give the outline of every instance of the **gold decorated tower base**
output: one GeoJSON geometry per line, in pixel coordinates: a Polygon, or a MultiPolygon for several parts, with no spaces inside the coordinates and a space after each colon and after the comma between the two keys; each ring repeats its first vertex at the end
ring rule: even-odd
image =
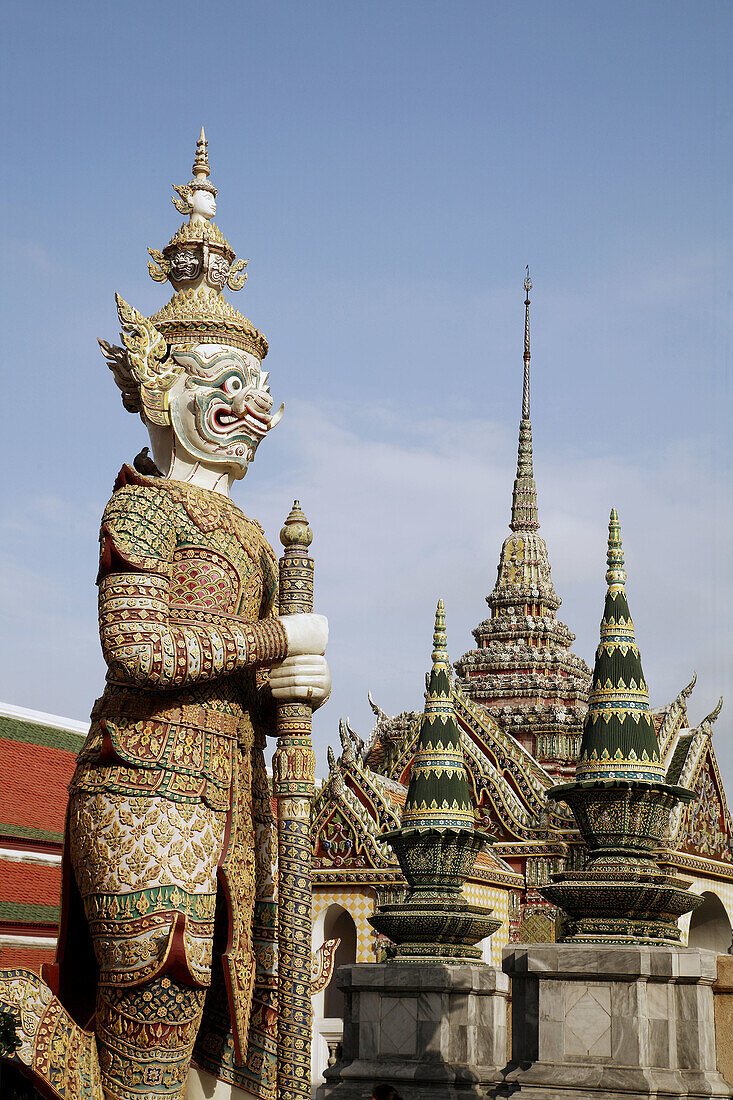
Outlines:
{"type": "Polygon", "coordinates": [[[666,783],[656,733],[648,708],[648,693],[626,596],[620,529],[617,513],[612,509],[609,525],[607,592],[585,726],[575,782],[550,788],[548,796],[569,806],[585,842],[588,862],[585,868],[556,873],[540,893],[566,913],[562,940],[585,943],[624,944],[643,942],[652,945],[676,944],[682,939],[678,919],[702,904],[702,897],[689,893],[690,882],[664,872],[658,862],[667,836],[671,811],[681,802],[689,802],[694,795],[688,788],[666,783]]]}
{"type": "Polygon", "coordinates": [[[491,917],[491,910],[468,903],[461,893],[465,882],[471,874],[478,855],[491,840],[486,833],[475,828],[474,815],[459,732],[454,717],[449,661],[447,657],[443,603],[439,600],[435,622],[433,659],[418,747],[413,763],[401,828],[383,834],[396,855],[409,888],[399,900],[382,905],[369,920],[376,931],[390,939],[389,960],[396,962],[477,962],[483,957],[477,944],[498,929],[502,922],[491,917]]]}

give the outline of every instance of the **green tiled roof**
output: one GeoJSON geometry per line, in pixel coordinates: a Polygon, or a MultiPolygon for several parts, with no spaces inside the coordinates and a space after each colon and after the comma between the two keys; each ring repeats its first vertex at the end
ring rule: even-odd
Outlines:
{"type": "Polygon", "coordinates": [[[17,825],[12,825],[0,823],[0,835],[28,839],[33,839],[58,843],[63,843],[63,833],[56,832],[17,825]]]}
{"type": "Polygon", "coordinates": [[[19,718],[0,715],[0,739],[6,739],[78,753],[84,741],[84,735],[70,731],[47,726],[19,718]]]}
{"type": "Polygon", "coordinates": [[[32,904],[15,902],[0,901],[0,920],[40,924],[57,924],[60,916],[60,907],[55,905],[32,904]]]}

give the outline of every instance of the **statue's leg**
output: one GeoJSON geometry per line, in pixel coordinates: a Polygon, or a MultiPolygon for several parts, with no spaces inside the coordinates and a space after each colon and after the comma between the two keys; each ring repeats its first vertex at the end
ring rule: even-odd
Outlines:
{"type": "Polygon", "coordinates": [[[177,1100],[184,1095],[193,1048],[203,1012],[205,991],[192,989],[165,975],[136,990],[120,991],[102,987],[98,993],[96,1027],[97,1044],[103,1086],[107,1100],[163,1100],[177,1100]]]}
{"type": "Polygon", "coordinates": [[[174,1100],[182,1095],[211,973],[217,866],[222,853],[227,815],[198,802],[191,805],[152,795],[143,797],[78,790],[71,796],[69,821],[72,860],[100,971],[95,1025],[103,1088],[109,1100],[174,1100]]]}

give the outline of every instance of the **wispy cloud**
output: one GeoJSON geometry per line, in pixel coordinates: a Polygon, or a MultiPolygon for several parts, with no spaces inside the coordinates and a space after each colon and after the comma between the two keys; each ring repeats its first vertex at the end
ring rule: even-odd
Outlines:
{"type": "MultiPolygon", "coordinates": [[[[326,743],[337,741],[337,717],[347,714],[363,734],[372,726],[367,690],[390,712],[420,706],[430,650],[435,601],[446,600],[449,649],[454,660],[473,645],[471,629],[489,613],[483,599],[493,586],[501,543],[506,538],[516,442],[513,431],[488,419],[452,414],[449,400],[435,417],[420,420],[385,403],[335,406],[290,405],[278,464],[268,466],[261,457],[234,497],[247,512],[261,520],[273,543],[293,498],[299,496],[314,529],[317,608],[329,615],[334,692],[330,703],[316,716],[315,735],[321,770],[326,743]]],[[[555,585],[564,602],[560,615],[577,635],[576,650],[592,663],[603,604],[607,520],[611,505],[620,510],[630,602],[654,704],[669,701],[697,668],[699,682],[689,706],[693,720],[704,716],[722,692],[733,702],[729,617],[733,588],[725,550],[733,538],[728,486],[712,468],[705,450],[679,438],[637,463],[609,454],[560,451],[535,457],[542,532],[548,544],[555,585]]],[[[94,574],[97,509],[50,495],[7,512],[16,532],[2,568],[6,580],[0,593],[2,696],[5,700],[83,718],[104,683],[96,629],[94,574]]],[[[733,779],[733,753],[722,736],[717,743],[722,767],[733,779]]],[[[730,712],[725,708],[718,729],[728,728],[730,712]]]]}
{"type": "MultiPolygon", "coordinates": [[[[507,534],[515,441],[506,427],[478,417],[462,422],[450,416],[404,423],[384,406],[321,410],[303,405],[290,409],[291,467],[299,470],[297,490],[315,529],[319,607],[330,616],[334,695],[316,723],[319,745],[334,740],[337,715],[349,713],[363,733],[372,720],[366,701],[367,687],[390,712],[420,705],[424,673],[429,657],[434,603],[439,596],[446,600],[450,650],[455,659],[473,644],[470,631],[488,612],[483,598],[493,587],[501,544],[507,534]]],[[[733,677],[725,653],[730,651],[730,624],[723,610],[730,605],[733,587],[721,547],[729,545],[733,530],[730,510],[720,506],[730,496],[727,484],[706,464],[706,454],[690,442],[673,440],[638,463],[601,453],[557,453],[535,460],[543,535],[548,543],[555,584],[565,603],[560,614],[577,635],[576,649],[592,664],[603,601],[608,512],[613,505],[620,511],[629,578],[628,591],[654,705],[670,700],[697,667],[699,683],[690,705],[692,719],[703,716],[721,693],[731,696],[733,677]]],[[[250,506],[259,507],[271,532],[282,522],[284,487],[280,484],[253,495],[250,506]]],[[[721,763],[733,776],[733,755],[721,738],[721,763]]]]}

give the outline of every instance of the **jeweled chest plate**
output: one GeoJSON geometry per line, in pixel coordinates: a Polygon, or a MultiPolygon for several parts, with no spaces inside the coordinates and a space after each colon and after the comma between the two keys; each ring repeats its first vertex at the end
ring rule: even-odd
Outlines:
{"type": "Polygon", "coordinates": [[[201,547],[182,547],[174,553],[171,574],[171,603],[176,605],[234,614],[237,610],[241,585],[239,573],[232,563],[214,550],[201,547]]]}

